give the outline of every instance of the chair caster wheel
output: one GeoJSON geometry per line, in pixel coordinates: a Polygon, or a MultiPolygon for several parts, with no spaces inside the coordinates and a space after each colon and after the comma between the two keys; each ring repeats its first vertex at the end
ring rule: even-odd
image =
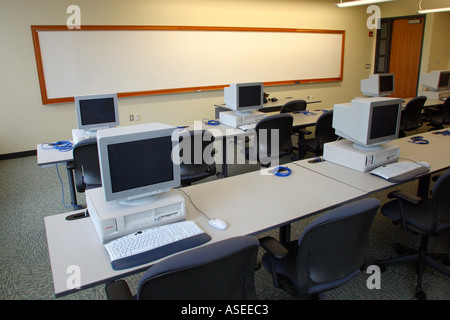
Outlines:
{"type": "Polygon", "coordinates": [[[426,300],[426,295],[424,291],[420,290],[419,289],[416,293],[416,299],[421,300],[426,300]]]}
{"type": "Polygon", "coordinates": [[[446,257],[443,261],[443,264],[446,266],[450,266],[450,257],[446,257]]]}
{"type": "Polygon", "coordinates": [[[399,255],[403,255],[405,252],[404,248],[399,244],[396,244],[395,247],[395,252],[399,255]]]}
{"type": "Polygon", "coordinates": [[[379,261],[375,261],[374,264],[375,265],[376,265],[380,268],[380,272],[383,273],[385,272],[387,268],[386,265],[385,265],[379,261]]]}

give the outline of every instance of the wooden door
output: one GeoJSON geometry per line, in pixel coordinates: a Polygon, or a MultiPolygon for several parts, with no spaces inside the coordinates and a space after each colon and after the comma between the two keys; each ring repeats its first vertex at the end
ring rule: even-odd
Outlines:
{"type": "Polygon", "coordinates": [[[410,98],[416,96],[419,76],[420,64],[422,48],[422,44],[424,25],[424,18],[406,18],[402,19],[393,19],[390,53],[389,72],[394,73],[394,77],[395,81],[394,85],[395,89],[393,97],[410,98]]]}

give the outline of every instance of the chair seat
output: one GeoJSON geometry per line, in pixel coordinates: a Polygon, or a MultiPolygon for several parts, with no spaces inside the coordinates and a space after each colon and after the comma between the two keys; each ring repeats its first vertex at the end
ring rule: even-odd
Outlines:
{"type": "MultiPolygon", "coordinates": [[[[430,199],[423,199],[421,203],[418,205],[403,201],[403,205],[405,212],[408,212],[407,219],[407,224],[409,228],[416,232],[420,234],[429,234],[434,232],[438,232],[446,228],[450,228],[450,223],[446,223],[439,220],[436,230],[433,229],[432,220],[426,213],[430,204],[430,199]]],[[[382,214],[390,219],[395,222],[400,222],[401,220],[399,206],[399,201],[401,201],[397,199],[392,201],[391,201],[382,206],[381,211],[382,214]]]]}
{"type": "Polygon", "coordinates": [[[185,183],[189,183],[204,179],[205,178],[214,175],[216,172],[216,168],[215,164],[210,165],[204,164],[191,164],[188,166],[181,166],[180,169],[180,173],[182,178],[182,182],[185,183]]]}
{"type": "MultiPolygon", "coordinates": [[[[293,284],[296,290],[299,290],[299,279],[297,275],[297,262],[298,244],[298,240],[286,243],[282,245],[290,252],[285,259],[280,260],[275,264],[276,268],[275,273],[283,276],[287,278],[291,284],[293,284]]],[[[319,283],[309,284],[307,295],[311,295],[331,289],[335,288],[345,283],[360,273],[360,270],[356,270],[348,274],[343,276],[339,279],[337,279],[332,283],[319,283]]],[[[273,273],[270,254],[267,253],[262,256],[262,263],[269,273],[273,273]]]]}
{"type": "MultiPolygon", "coordinates": [[[[305,150],[310,151],[315,153],[317,153],[315,152],[320,150],[317,150],[317,146],[315,138],[311,139],[306,139],[304,142],[305,150]]],[[[319,156],[322,154],[317,154],[315,155],[319,156]]]]}
{"type": "Polygon", "coordinates": [[[429,119],[429,125],[434,126],[440,126],[448,124],[450,124],[450,120],[446,119],[444,121],[444,117],[441,115],[436,115],[429,119]]]}

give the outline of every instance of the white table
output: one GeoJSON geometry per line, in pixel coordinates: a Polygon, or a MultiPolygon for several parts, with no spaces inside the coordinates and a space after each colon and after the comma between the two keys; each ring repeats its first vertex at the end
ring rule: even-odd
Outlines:
{"type": "MultiPolygon", "coordinates": [[[[68,177],[69,189],[71,197],[71,205],[75,207],[77,206],[77,200],[73,172],[73,154],[72,150],[68,151],[60,151],[56,149],[50,147],[46,143],[42,144],[37,144],[37,162],[38,166],[43,167],[48,167],[60,165],[65,165],[68,177]]],[[[71,141],[68,142],[72,143],[71,141]]]]}
{"type": "MultiPolygon", "coordinates": [[[[216,164],[222,164],[222,173],[226,178],[228,175],[228,170],[227,165],[230,164],[230,161],[234,161],[234,138],[237,137],[247,135],[251,135],[251,131],[246,132],[238,128],[235,128],[224,124],[212,125],[205,124],[203,121],[197,121],[183,129],[186,130],[210,130],[215,138],[215,142],[218,144],[216,149],[221,151],[221,153],[217,153],[216,157],[217,161],[216,164]]],[[[315,125],[318,119],[324,112],[323,110],[314,110],[307,114],[301,113],[287,113],[293,116],[293,127],[298,128],[303,128],[315,125]]],[[[266,114],[269,116],[279,114],[279,112],[271,112],[266,114]]],[[[183,134],[181,130],[179,134],[183,134]]]]}
{"type": "MultiPolygon", "coordinates": [[[[208,225],[207,219],[195,209],[186,198],[186,206],[190,211],[186,217],[197,222],[213,239],[207,244],[240,235],[255,235],[264,231],[283,226],[307,216],[312,215],[354,200],[364,196],[365,192],[296,165],[292,165],[293,174],[286,177],[278,177],[269,173],[267,169],[191,186],[183,189],[188,192],[194,204],[210,218],[220,218],[227,222],[228,230],[217,230],[208,225]]],[[[55,293],[57,297],[77,291],[72,285],[73,273],[69,272],[73,267],[80,272],[80,289],[86,288],[129,275],[146,269],[155,262],[124,270],[113,270],[108,256],[89,218],[68,221],[64,218],[71,213],[65,213],[44,218],[55,293]]]]}
{"type": "MultiPolygon", "coordinates": [[[[282,106],[288,102],[296,100],[304,100],[308,103],[306,104],[312,104],[319,103],[322,101],[320,100],[306,99],[302,98],[288,97],[280,97],[282,96],[277,97],[274,93],[273,95],[269,96],[268,100],[259,111],[262,112],[279,112],[282,106]],[[276,101],[272,101],[273,98],[276,98],[276,101]]],[[[217,103],[219,104],[214,104],[215,108],[215,117],[219,119],[219,113],[223,111],[230,111],[230,109],[226,107],[225,103],[217,103]]]]}
{"type": "MultiPolygon", "coordinates": [[[[416,136],[421,136],[430,143],[426,144],[417,144],[409,142],[411,136],[406,137],[392,141],[391,144],[396,145],[400,147],[400,160],[423,161],[427,162],[431,165],[430,169],[430,173],[441,171],[450,167],[450,137],[429,132],[413,135],[416,136]]],[[[376,176],[374,176],[369,173],[363,173],[353,169],[327,161],[312,163],[308,160],[302,160],[293,163],[330,178],[362,190],[368,193],[372,193],[387,188],[394,186],[395,184],[376,176]]],[[[424,179],[420,179],[419,189],[418,194],[423,195],[428,192],[429,182],[429,175],[425,175],[424,179]]]]}

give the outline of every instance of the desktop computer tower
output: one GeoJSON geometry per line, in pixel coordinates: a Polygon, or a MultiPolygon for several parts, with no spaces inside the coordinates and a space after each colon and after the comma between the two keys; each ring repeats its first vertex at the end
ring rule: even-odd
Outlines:
{"type": "Polygon", "coordinates": [[[420,96],[422,95],[427,97],[427,99],[432,100],[444,100],[450,97],[450,90],[441,90],[437,91],[425,90],[420,90],[418,93],[419,97],[420,96]]]}
{"type": "Polygon", "coordinates": [[[86,195],[87,209],[92,222],[102,243],[108,242],[112,240],[140,230],[185,220],[185,204],[184,197],[173,190],[156,195],[154,200],[143,204],[135,205],[122,204],[116,201],[107,202],[104,197],[103,188],[98,188],[86,190],[86,195]]]}
{"type": "Polygon", "coordinates": [[[344,139],[342,140],[336,141],[324,144],[323,159],[361,172],[366,172],[385,164],[398,161],[400,153],[400,147],[390,144],[385,144],[373,149],[360,149],[352,145],[355,144],[348,140],[344,139]]]}
{"type": "Polygon", "coordinates": [[[250,113],[246,114],[238,114],[237,115],[235,111],[227,111],[223,112],[219,112],[219,118],[220,122],[226,125],[236,128],[243,125],[256,123],[260,120],[266,117],[266,114],[262,112],[256,111],[251,111],[250,113]]]}

